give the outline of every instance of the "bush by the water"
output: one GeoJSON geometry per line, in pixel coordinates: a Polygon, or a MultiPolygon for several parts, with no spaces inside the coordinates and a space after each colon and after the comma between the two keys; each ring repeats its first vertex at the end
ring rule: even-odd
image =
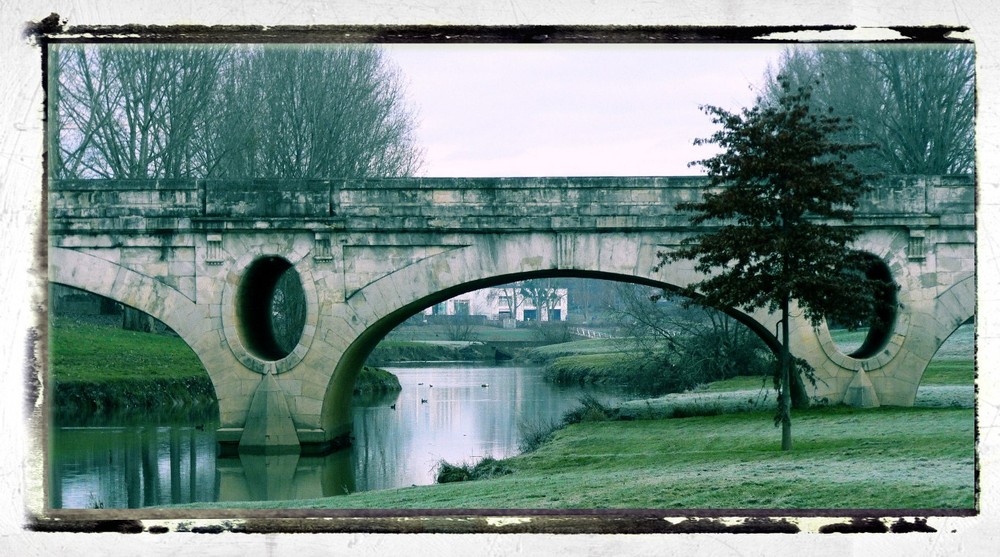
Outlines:
{"type": "Polygon", "coordinates": [[[401,386],[397,377],[393,374],[383,369],[369,366],[364,366],[355,381],[353,393],[357,395],[391,392],[397,392],[401,390],[401,386]]]}
{"type": "Polygon", "coordinates": [[[580,406],[566,413],[563,419],[564,424],[571,424],[594,421],[606,421],[618,419],[619,415],[619,411],[604,404],[594,396],[589,394],[585,394],[579,398],[580,406]]]}
{"type": "Polygon", "coordinates": [[[773,367],[773,356],[762,351],[757,351],[740,360],[728,360],[726,355],[719,355],[718,361],[709,355],[696,358],[686,358],[661,353],[649,352],[581,353],[557,357],[548,364],[544,375],[546,380],[560,384],[592,384],[616,387],[626,392],[643,396],[652,396],[685,391],[707,383],[740,375],[757,376],[769,375],[773,367]],[[737,366],[732,362],[741,362],[737,366]]]}
{"type": "Polygon", "coordinates": [[[556,430],[564,426],[564,424],[552,421],[522,420],[518,424],[518,449],[522,454],[534,451],[548,441],[556,430]]]}
{"type": "Polygon", "coordinates": [[[487,479],[493,478],[509,474],[513,472],[503,460],[497,460],[490,457],[485,457],[473,466],[467,463],[457,465],[451,464],[443,460],[438,465],[437,483],[446,483],[487,479]]]}

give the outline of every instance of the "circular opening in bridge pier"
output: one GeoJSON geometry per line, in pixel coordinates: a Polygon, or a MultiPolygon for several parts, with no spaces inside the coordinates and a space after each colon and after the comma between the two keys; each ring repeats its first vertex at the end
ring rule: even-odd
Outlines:
{"type": "Polygon", "coordinates": [[[246,350],[255,356],[265,360],[276,361],[288,356],[299,342],[304,328],[306,300],[300,277],[290,262],[281,257],[271,256],[256,260],[249,266],[240,282],[236,296],[236,308],[239,336],[246,350]]]}
{"type": "Polygon", "coordinates": [[[896,289],[890,270],[885,263],[874,255],[868,254],[869,263],[865,277],[876,282],[880,285],[876,294],[876,306],[872,315],[866,320],[853,323],[837,323],[827,322],[835,345],[840,352],[856,359],[866,359],[874,356],[887,345],[894,329],[897,303],[896,289]]]}

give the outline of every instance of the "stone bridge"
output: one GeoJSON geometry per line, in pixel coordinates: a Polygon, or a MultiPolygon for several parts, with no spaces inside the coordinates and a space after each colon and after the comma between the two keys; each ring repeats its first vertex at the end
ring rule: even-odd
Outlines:
{"type": "MultiPolygon", "coordinates": [[[[690,262],[679,262],[653,273],[657,253],[698,232],[674,204],[699,198],[707,184],[701,177],[655,177],[651,178],[599,178],[421,179],[301,181],[103,180],[51,181],[48,192],[50,281],[96,293],[153,315],[176,331],[197,354],[212,379],[220,406],[219,444],[245,451],[326,451],[343,442],[350,431],[350,408],[354,379],[370,351],[393,328],[418,311],[466,291],[532,277],[575,276],[621,280],[668,287],[683,286],[699,279],[690,262]],[[268,325],[267,307],[278,276],[291,267],[298,273],[308,307],[299,343],[290,351],[277,348],[268,325]]],[[[912,405],[924,370],[942,342],[975,312],[975,186],[971,176],[904,176],[879,181],[857,212],[856,225],[864,229],[858,246],[876,256],[878,269],[901,285],[890,330],[873,332],[859,351],[846,355],[837,350],[825,325],[815,328],[798,316],[793,319],[792,350],[817,369],[817,384],[809,387],[812,397],[858,405],[912,405]]],[[[730,312],[776,348],[776,315],[730,312]]]]}

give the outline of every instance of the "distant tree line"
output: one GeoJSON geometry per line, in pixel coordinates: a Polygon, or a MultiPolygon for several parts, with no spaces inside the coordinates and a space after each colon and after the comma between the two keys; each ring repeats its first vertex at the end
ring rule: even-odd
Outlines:
{"type": "Polygon", "coordinates": [[[406,104],[400,75],[377,46],[271,45],[218,46],[214,45],[102,45],[69,44],[52,46],[49,65],[50,173],[55,178],[342,178],[407,176],[418,170],[422,156],[413,139],[415,115],[406,104]]]}

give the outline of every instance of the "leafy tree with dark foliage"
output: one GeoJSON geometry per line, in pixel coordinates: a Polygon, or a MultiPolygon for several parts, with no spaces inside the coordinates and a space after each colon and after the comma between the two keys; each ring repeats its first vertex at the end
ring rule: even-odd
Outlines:
{"type": "Polygon", "coordinates": [[[693,212],[692,224],[710,223],[719,225],[712,232],[686,239],[676,251],[658,253],[659,263],[654,271],[666,264],[680,259],[695,260],[695,270],[709,275],[686,291],[711,306],[780,312],[782,326],[780,374],[776,380],[780,393],[776,423],[782,423],[782,451],[791,449],[791,383],[794,363],[789,348],[789,311],[793,300],[815,326],[825,318],[846,322],[873,317],[891,284],[867,277],[871,256],[850,247],[860,231],[835,221],[851,222],[853,205],[866,190],[865,178],[848,160],[849,155],[867,147],[834,140],[851,124],[829,113],[818,114],[811,108],[809,88],[792,89],[785,81],[778,102],[760,102],[736,115],[714,105],[701,108],[723,127],[709,138],[695,140],[696,145],[716,143],[724,150],[716,156],[691,163],[708,169],[710,188],[701,201],[677,204],[677,210],[693,212]]]}

